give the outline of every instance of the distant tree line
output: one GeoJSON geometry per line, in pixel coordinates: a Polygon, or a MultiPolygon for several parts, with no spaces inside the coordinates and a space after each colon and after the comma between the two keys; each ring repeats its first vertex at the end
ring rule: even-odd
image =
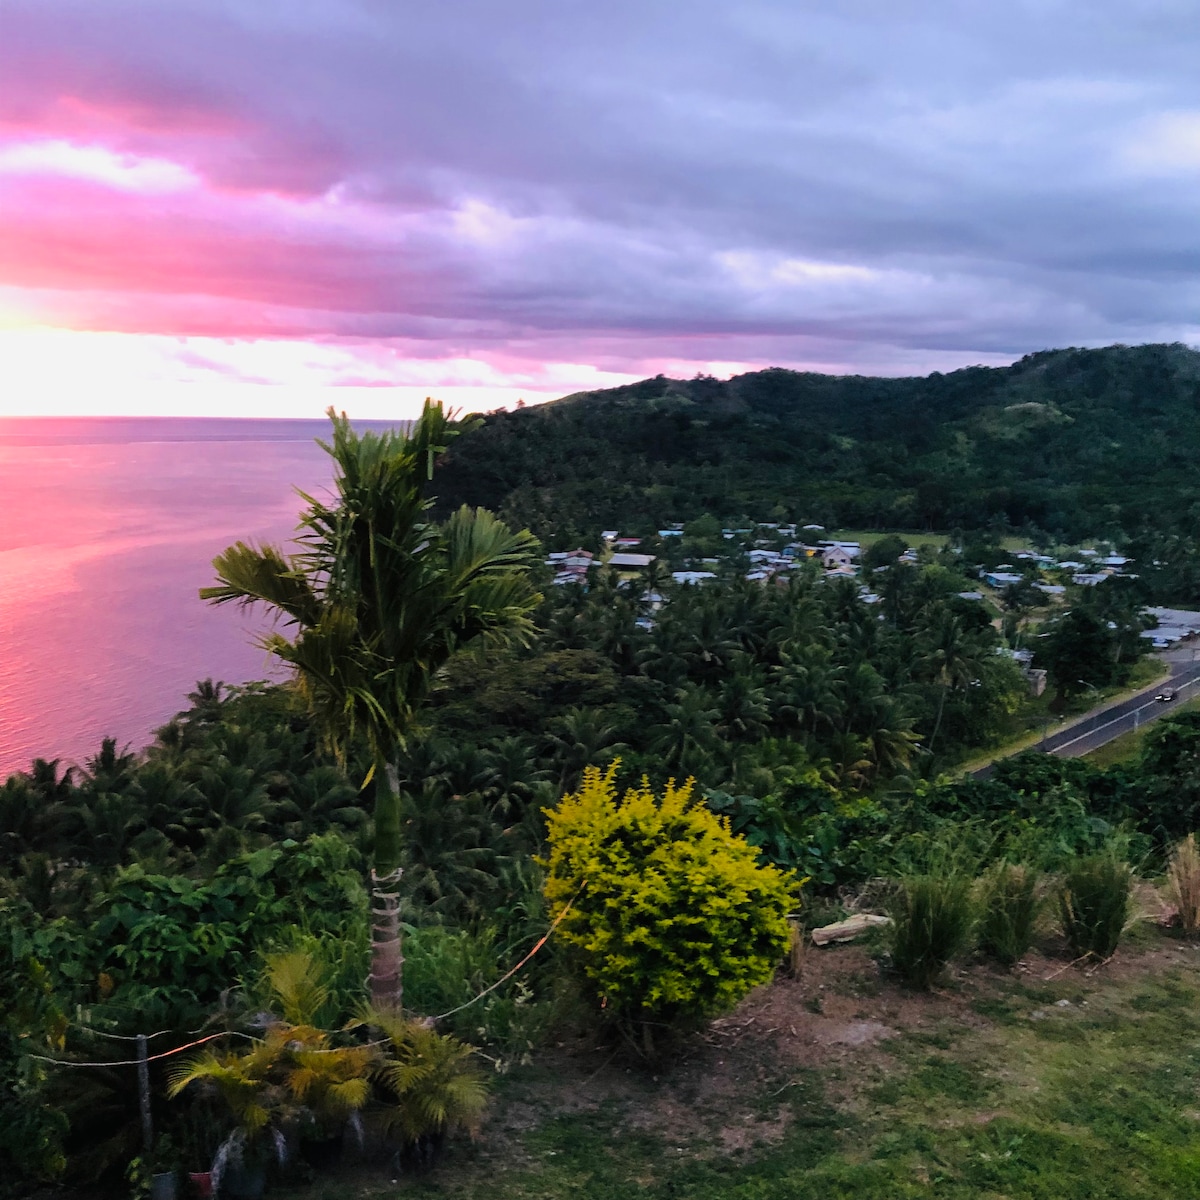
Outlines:
{"type": "Polygon", "coordinates": [[[1200,354],[1180,344],[1033,353],[1007,369],[977,367],[919,378],[834,377],[772,368],[728,380],[655,378],[512,413],[495,413],[453,447],[439,476],[439,493],[448,509],[464,501],[491,506],[515,526],[525,526],[561,549],[613,526],[638,535],[710,512],[721,519],[797,520],[847,528],[1022,531],[1036,539],[1065,542],[1098,537],[1133,546],[1152,594],[1173,599],[1200,598],[1200,558],[1194,533],[1200,516],[1200,482],[1193,449],[1200,444],[1200,354]]]}

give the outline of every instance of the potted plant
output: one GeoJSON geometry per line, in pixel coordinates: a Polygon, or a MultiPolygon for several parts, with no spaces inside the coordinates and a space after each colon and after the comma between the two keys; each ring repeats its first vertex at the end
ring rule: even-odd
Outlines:
{"type": "Polygon", "coordinates": [[[181,1120],[182,1162],[187,1173],[192,1195],[197,1200],[211,1200],[214,1194],[212,1166],[225,1135],[213,1096],[196,1095],[181,1120]]]}
{"type": "Polygon", "coordinates": [[[179,1158],[175,1145],[169,1136],[163,1136],[155,1140],[150,1162],[150,1200],[177,1200],[177,1173],[179,1158]]]}
{"type": "Polygon", "coordinates": [[[134,1158],[130,1163],[125,1176],[130,1183],[133,1196],[155,1200],[177,1200],[177,1179],[178,1155],[170,1136],[163,1136],[156,1139],[149,1153],[134,1158]]]}
{"type": "Polygon", "coordinates": [[[170,1078],[169,1094],[174,1097],[193,1087],[200,1101],[217,1100],[227,1109],[232,1129],[217,1149],[212,1166],[212,1189],[230,1200],[255,1200],[263,1194],[267,1167],[272,1159],[284,1164],[292,1135],[317,1145],[317,1158],[323,1163],[340,1156],[341,1137],[347,1120],[364,1105],[369,1095],[373,1052],[365,1046],[332,1047],[324,1031],[280,1021],[271,1024],[248,1052],[205,1051],[178,1067],[170,1078]]]}
{"type": "Polygon", "coordinates": [[[230,1200],[259,1200],[265,1189],[266,1169],[272,1157],[282,1163],[286,1158],[288,1128],[296,1122],[296,1108],[279,1079],[279,1061],[285,1049],[286,1029],[273,1028],[246,1053],[206,1050],[179,1065],[169,1076],[169,1096],[177,1097],[190,1087],[202,1102],[214,1102],[225,1108],[231,1130],[218,1147],[211,1166],[211,1188],[230,1200]]]}
{"type": "Polygon", "coordinates": [[[324,1034],[300,1044],[293,1042],[283,1072],[284,1081],[293,1100],[304,1107],[299,1129],[306,1160],[315,1168],[334,1166],[341,1158],[347,1124],[355,1118],[370,1096],[370,1072],[375,1058],[370,1048],[355,1045],[330,1047],[324,1034]]]}
{"type": "Polygon", "coordinates": [[[373,1011],[366,1018],[371,1026],[381,1032],[385,1041],[383,1053],[376,1061],[374,1075],[382,1101],[375,1115],[382,1135],[396,1147],[395,1163],[430,1165],[448,1135],[462,1129],[474,1135],[487,1102],[485,1079],[473,1058],[473,1048],[451,1036],[439,1034],[424,1023],[407,1019],[398,1013],[373,1011]]]}
{"type": "Polygon", "coordinates": [[[282,1016],[272,1024],[272,1030],[284,1039],[284,1048],[276,1072],[299,1116],[297,1130],[303,1155],[310,1165],[319,1169],[340,1161],[346,1128],[369,1099],[371,1070],[376,1056],[371,1048],[360,1045],[332,1045],[330,1036],[318,1027],[332,1019],[326,964],[306,950],[290,950],[266,955],[264,978],[270,990],[269,1004],[282,1016]]]}

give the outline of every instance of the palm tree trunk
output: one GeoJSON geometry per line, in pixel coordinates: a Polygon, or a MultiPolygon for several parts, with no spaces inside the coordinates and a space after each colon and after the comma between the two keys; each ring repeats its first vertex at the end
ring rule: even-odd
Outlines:
{"type": "Polygon", "coordinates": [[[948,687],[947,685],[943,685],[940,696],[936,719],[934,728],[930,737],[929,747],[929,751],[932,752],[933,746],[940,729],[948,687]]]}
{"type": "Polygon", "coordinates": [[[371,892],[372,934],[370,980],[371,1003],[376,1009],[402,1012],[403,992],[403,962],[400,923],[400,902],[399,887],[402,871],[400,864],[400,808],[398,775],[394,764],[388,763],[376,772],[374,864],[371,873],[371,892]]]}

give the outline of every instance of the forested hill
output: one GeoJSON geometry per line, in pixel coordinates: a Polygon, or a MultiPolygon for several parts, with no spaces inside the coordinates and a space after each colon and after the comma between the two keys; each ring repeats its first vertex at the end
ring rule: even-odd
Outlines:
{"type": "Polygon", "coordinates": [[[660,376],[625,387],[577,394],[543,406],[486,416],[480,428],[457,441],[438,479],[442,504],[485,504],[555,543],[611,526],[638,532],[708,512],[723,518],[796,519],[834,526],[948,530],[982,528],[1001,518],[1014,528],[1036,526],[1066,538],[1102,535],[1119,539],[1187,517],[1190,505],[1200,506],[1200,353],[1179,344],[1039,351],[1006,368],[975,367],[919,378],[831,376],[772,368],[721,381],[705,376],[683,382],[660,376]]]}

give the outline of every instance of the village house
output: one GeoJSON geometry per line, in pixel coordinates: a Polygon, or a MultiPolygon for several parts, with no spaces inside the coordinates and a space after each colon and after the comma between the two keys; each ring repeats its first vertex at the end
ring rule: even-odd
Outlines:
{"type": "Polygon", "coordinates": [[[840,545],[830,545],[822,548],[822,563],[826,570],[848,569],[853,574],[853,569],[858,556],[857,551],[849,547],[840,545]]]}

